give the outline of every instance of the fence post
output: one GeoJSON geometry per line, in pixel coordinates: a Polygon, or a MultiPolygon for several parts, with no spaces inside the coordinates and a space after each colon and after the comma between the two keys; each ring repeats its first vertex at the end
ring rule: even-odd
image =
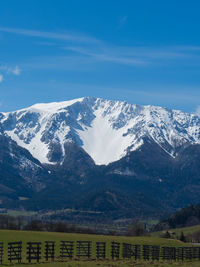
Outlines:
{"type": "Polygon", "coordinates": [[[37,260],[35,261],[39,262],[41,258],[41,242],[27,242],[27,259],[30,264],[32,261],[33,260],[37,260]]]}
{"type": "Polygon", "coordinates": [[[143,245],[143,260],[149,260],[150,258],[150,245],[143,245]]]}
{"type": "Polygon", "coordinates": [[[8,245],[8,259],[10,262],[11,264],[14,261],[18,261],[16,262],[21,263],[22,257],[22,242],[20,241],[18,242],[9,242],[8,245]]]}
{"type": "Polygon", "coordinates": [[[151,255],[153,262],[155,260],[159,261],[160,253],[160,246],[152,246],[151,249],[151,255]]]}
{"type": "Polygon", "coordinates": [[[96,242],[96,258],[99,259],[105,259],[106,257],[106,243],[104,242],[96,242]]]}
{"type": "Polygon", "coordinates": [[[120,243],[116,242],[112,242],[111,245],[111,255],[112,259],[119,259],[120,251],[120,243]]]}
{"type": "Polygon", "coordinates": [[[77,241],[77,245],[76,247],[77,253],[77,257],[87,257],[89,259],[91,256],[91,241],[77,241]]]}
{"type": "Polygon", "coordinates": [[[74,247],[74,241],[61,241],[60,244],[60,257],[63,261],[65,258],[69,258],[72,259],[73,255],[74,247]]]}
{"type": "Polygon", "coordinates": [[[4,244],[3,242],[0,242],[0,263],[2,266],[3,260],[3,254],[4,248],[3,250],[4,246],[3,248],[4,244]]]}
{"type": "Polygon", "coordinates": [[[177,249],[174,247],[162,247],[162,259],[165,260],[176,260],[177,257],[176,254],[177,249]]]}
{"type": "Polygon", "coordinates": [[[45,258],[47,262],[49,259],[54,260],[55,256],[55,241],[45,241],[45,258]]]}

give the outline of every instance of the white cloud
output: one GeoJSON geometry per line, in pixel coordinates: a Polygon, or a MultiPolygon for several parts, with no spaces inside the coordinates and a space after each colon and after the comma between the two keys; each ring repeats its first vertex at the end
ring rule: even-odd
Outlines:
{"type": "Polygon", "coordinates": [[[15,68],[8,68],[8,73],[11,73],[17,76],[20,75],[21,71],[21,69],[17,66],[13,67],[15,68]]]}
{"type": "Polygon", "coordinates": [[[21,74],[21,70],[18,65],[17,65],[13,67],[11,67],[7,65],[0,65],[0,70],[5,74],[12,74],[17,76],[21,74]]]}
{"type": "Polygon", "coordinates": [[[0,74],[0,84],[3,80],[3,76],[4,75],[0,74]]]}

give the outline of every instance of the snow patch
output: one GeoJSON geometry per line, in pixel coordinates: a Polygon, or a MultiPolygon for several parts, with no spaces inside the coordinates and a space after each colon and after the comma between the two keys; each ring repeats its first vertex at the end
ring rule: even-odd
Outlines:
{"type": "Polygon", "coordinates": [[[130,145],[131,141],[131,137],[127,135],[128,136],[123,136],[124,128],[120,129],[114,129],[109,121],[109,117],[103,117],[101,112],[96,111],[95,113],[96,117],[93,121],[90,128],[89,126],[87,129],[81,130],[77,130],[78,134],[83,142],[83,148],[93,159],[97,165],[106,165],[111,162],[116,161],[126,155],[126,148],[130,145]]]}

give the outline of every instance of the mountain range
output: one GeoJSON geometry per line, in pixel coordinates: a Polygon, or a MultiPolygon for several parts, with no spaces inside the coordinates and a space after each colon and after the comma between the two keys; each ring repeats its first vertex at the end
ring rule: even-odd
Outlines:
{"type": "Polygon", "coordinates": [[[107,218],[158,217],[176,210],[187,205],[200,202],[200,116],[157,106],[141,106],[119,101],[111,101],[98,98],[86,97],[69,101],[40,104],[36,104],[27,108],[12,112],[0,112],[0,208],[20,208],[32,210],[48,210],[69,209],[85,215],[86,219],[97,218],[107,218]]]}

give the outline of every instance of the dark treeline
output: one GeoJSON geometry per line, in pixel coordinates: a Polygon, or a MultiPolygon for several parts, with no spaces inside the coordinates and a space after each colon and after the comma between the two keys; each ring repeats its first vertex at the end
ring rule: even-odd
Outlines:
{"type": "Polygon", "coordinates": [[[168,218],[164,220],[155,226],[153,230],[155,231],[166,230],[172,228],[179,228],[197,225],[200,224],[200,204],[196,205],[192,205],[188,207],[182,209],[178,211],[174,214],[168,218]]]}
{"type": "Polygon", "coordinates": [[[34,220],[30,222],[24,227],[24,230],[39,231],[59,232],[68,233],[78,233],[95,234],[99,234],[96,232],[92,229],[87,227],[83,227],[69,224],[65,222],[44,222],[36,220],[34,220]]]}
{"type": "Polygon", "coordinates": [[[95,234],[99,234],[93,230],[87,227],[82,227],[66,223],[67,222],[47,222],[40,220],[27,220],[25,217],[21,216],[14,217],[9,215],[0,215],[0,229],[16,230],[20,230],[41,231],[57,232],[72,233],[80,233],[95,234]]]}
{"type": "Polygon", "coordinates": [[[30,217],[22,216],[18,216],[16,217],[8,215],[0,215],[0,229],[17,230],[43,231],[53,232],[74,233],[96,234],[113,235],[139,236],[145,236],[151,233],[146,229],[144,224],[139,221],[132,221],[131,224],[127,225],[123,231],[119,231],[111,230],[112,226],[108,230],[107,226],[103,227],[100,226],[93,228],[89,226],[81,226],[68,223],[64,221],[52,221],[37,219],[31,219],[30,217]]]}

